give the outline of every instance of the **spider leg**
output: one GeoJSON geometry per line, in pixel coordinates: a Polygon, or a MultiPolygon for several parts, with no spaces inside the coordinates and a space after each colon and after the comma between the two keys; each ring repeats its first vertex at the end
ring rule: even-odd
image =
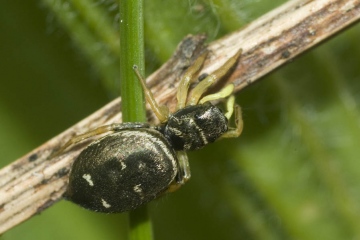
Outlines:
{"type": "Polygon", "coordinates": [[[185,73],[182,77],[180,81],[177,93],[177,102],[176,111],[185,107],[189,87],[190,83],[194,82],[194,80],[193,75],[197,73],[200,69],[204,62],[209,51],[205,51],[204,53],[199,56],[191,66],[187,69],[185,73]]]}
{"type": "MultiPolygon", "coordinates": [[[[224,114],[227,119],[230,120],[231,117],[233,113],[235,108],[236,108],[235,102],[235,98],[233,94],[232,96],[230,96],[227,100],[226,104],[226,108],[227,112],[224,114]]],[[[241,114],[241,110],[240,108],[240,112],[241,114]]]]}
{"type": "Polygon", "coordinates": [[[166,191],[166,193],[173,192],[177,190],[189,180],[191,176],[190,168],[187,155],[185,151],[179,151],[177,152],[178,164],[178,170],[179,168],[177,175],[175,179],[170,185],[166,191]]]}
{"type": "Polygon", "coordinates": [[[187,105],[194,105],[198,104],[199,100],[203,94],[207,91],[209,87],[213,84],[219,79],[228,73],[229,69],[234,66],[240,56],[242,52],[241,48],[235,55],[230,58],[218,69],[212,73],[210,74],[196,86],[193,90],[192,94],[189,99],[187,105]]]}
{"type": "Polygon", "coordinates": [[[234,87],[234,85],[233,84],[229,84],[218,92],[216,93],[207,95],[201,99],[200,98],[199,104],[202,104],[208,101],[211,101],[225,98],[229,96],[233,93],[234,87]]]}
{"type": "Polygon", "coordinates": [[[134,71],[141,84],[147,101],[150,105],[151,108],[161,123],[163,123],[167,121],[169,114],[169,109],[164,105],[160,106],[156,101],[152,93],[148,88],[146,85],[145,80],[141,75],[136,64],[135,66],[134,64],[133,69],[134,71]]]}
{"type": "Polygon", "coordinates": [[[147,129],[150,125],[146,123],[138,123],[130,122],[128,123],[116,123],[102,126],[89,131],[79,135],[77,135],[73,137],[67,142],[57,151],[50,156],[50,158],[56,157],[69,147],[87,139],[110,131],[118,131],[126,129],[142,128],[146,127],[147,129]]]}
{"type": "Polygon", "coordinates": [[[229,127],[228,131],[223,134],[219,139],[226,138],[235,138],[241,135],[243,128],[243,123],[241,107],[237,104],[234,103],[234,98],[235,97],[231,96],[228,101],[227,104],[227,112],[225,115],[228,119],[230,118],[233,112],[233,111],[229,109],[233,109],[235,112],[235,116],[234,114],[235,120],[235,128],[231,128],[229,127]]]}

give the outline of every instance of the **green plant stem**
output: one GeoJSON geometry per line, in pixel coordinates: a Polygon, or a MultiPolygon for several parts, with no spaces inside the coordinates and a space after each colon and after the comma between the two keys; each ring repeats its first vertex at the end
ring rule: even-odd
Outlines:
{"type": "Polygon", "coordinates": [[[152,226],[149,215],[148,211],[147,206],[143,206],[129,213],[130,231],[129,239],[132,240],[151,240],[153,239],[152,226]]]}
{"type": "Polygon", "coordinates": [[[142,12],[143,4],[141,0],[124,0],[126,1],[121,1],[119,6],[120,10],[120,70],[122,105],[122,113],[123,121],[146,121],[144,100],[141,86],[133,70],[133,65],[138,65],[139,70],[143,76],[145,71],[144,52],[143,25],[143,19],[142,12]]]}
{"type": "MultiPolygon", "coordinates": [[[[142,122],[146,120],[145,107],[142,88],[133,71],[133,64],[137,65],[142,75],[144,75],[145,69],[144,53],[143,8],[143,0],[125,0],[120,2],[119,8],[120,10],[120,71],[122,104],[122,112],[123,122],[132,121],[142,122]]],[[[130,231],[130,240],[137,240],[152,239],[152,229],[150,220],[146,206],[129,213],[130,231]]]]}

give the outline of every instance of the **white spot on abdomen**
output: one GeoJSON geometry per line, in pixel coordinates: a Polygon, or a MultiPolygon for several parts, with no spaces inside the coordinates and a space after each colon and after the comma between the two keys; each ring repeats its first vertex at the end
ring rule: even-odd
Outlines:
{"type": "Polygon", "coordinates": [[[142,170],[143,169],[146,167],[146,164],[142,162],[140,162],[138,166],[138,169],[142,170]]]}
{"type": "Polygon", "coordinates": [[[142,188],[140,186],[142,185],[140,184],[136,185],[133,187],[133,190],[137,193],[142,193],[142,188]]]}
{"type": "Polygon", "coordinates": [[[106,208],[110,208],[111,206],[111,205],[107,203],[104,199],[101,199],[102,203],[102,205],[106,208]]]}
{"type": "Polygon", "coordinates": [[[87,181],[90,186],[94,186],[94,184],[91,178],[91,175],[89,174],[84,174],[82,177],[87,181]]]}

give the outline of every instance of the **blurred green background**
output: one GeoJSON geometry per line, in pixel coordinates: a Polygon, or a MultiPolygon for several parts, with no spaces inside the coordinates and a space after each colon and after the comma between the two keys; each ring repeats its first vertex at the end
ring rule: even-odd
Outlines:
{"type": "MultiPolygon", "coordinates": [[[[354,26],[321,46],[303,55],[291,63],[238,94],[237,101],[242,106],[245,125],[244,134],[238,139],[224,140],[189,155],[193,178],[180,190],[151,203],[150,207],[156,239],[312,239],[360,239],[360,113],[359,109],[360,95],[360,26],[354,26]]],[[[58,0],[0,1],[0,167],[5,166],[82,119],[114,98],[118,93],[118,15],[117,2],[109,0],[58,0]]],[[[171,55],[179,41],[186,35],[207,32],[210,41],[240,28],[285,1],[247,0],[195,0],[181,1],[147,0],[145,4],[145,35],[148,73],[152,72],[171,55]]],[[[107,215],[92,213],[62,200],[44,212],[7,232],[0,239],[127,239],[127,214],[107,215]]]]}

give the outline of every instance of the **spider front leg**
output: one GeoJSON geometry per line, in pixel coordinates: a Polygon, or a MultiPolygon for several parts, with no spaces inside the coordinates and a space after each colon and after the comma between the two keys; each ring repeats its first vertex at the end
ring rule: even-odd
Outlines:
{"type": "Polygon", "coordinates": [[[194,80],[193,75],[197,73],[200,69],[204,62],[209,51],[205,51],[204,53],[199,56],[191,66],[187,69],[185,73],[182,77],[180,81],[177,93],[177,102],[176,111],[185,107],[188,94],[188,91],[190,83],[194,82],[194,80]]]}
{"type": "Polygon", "coordinates": [[[234,87],[234,85],[233,84],[229,84],[218,92],[216,93],[207,95],[200,100],[199,103],[200,104],[202,104],[208,101],[211,101],[225,98],[229,96],[233,93],[234,87]]]}
{"type": "Polygon", "coordinates": [[[228,73],[228,72],[234,65],[236,63],[242,52],[241,48],[236,54],[226,61],[224,65],[223,65],[218,69],[212,73],[210,74],[196,86],[193,90],[192,94],[189,99],[187,105],[194,105],[198,104],[199,100],[203,94],[207,91],[209,87],[213,84],[219,79],[228,73]]]}

